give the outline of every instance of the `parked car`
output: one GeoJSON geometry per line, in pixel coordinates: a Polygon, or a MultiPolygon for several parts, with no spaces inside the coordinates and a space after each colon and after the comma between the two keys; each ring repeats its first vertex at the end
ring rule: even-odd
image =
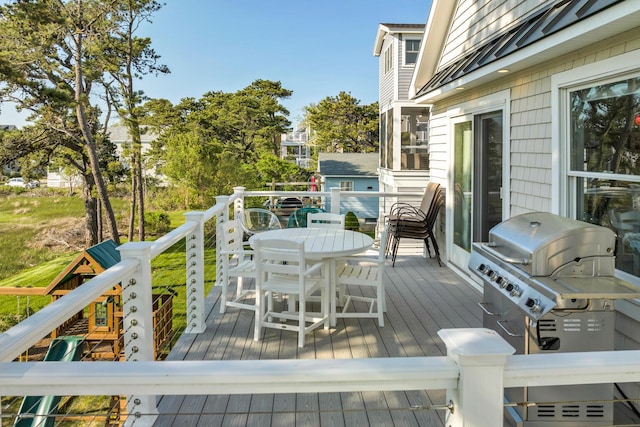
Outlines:
{"type": "Polygon", "coordinates": [[[11,186],[21,187],[25,187],[24,179],[19,177],[20,178],[11,178],[7,181],[6,185],[11,186]]]}
{"type": "Polygon", "coordinates": [[[36,188],[40,186],[40,181],[36,180],[31,180],[25,184],[24,187],[30,189],[36,188]]]}
{"type": "Polygon", "coordinates": [[[25,182],[23,178],[19,177],[17,178],[12,178],[7,181],[6,185],[11,186],[21,187],[23,188],[32,189],[40,186],[40,182],[37,180],[31,180],[27,182],[25,182]]]}

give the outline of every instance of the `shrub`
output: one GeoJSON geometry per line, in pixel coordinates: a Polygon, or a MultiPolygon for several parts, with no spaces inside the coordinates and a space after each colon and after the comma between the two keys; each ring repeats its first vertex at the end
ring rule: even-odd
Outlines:
{"type": "Polygon", "coordinates": [[[345,217],[345,228],[346,230],[359,231],[360,226],[359,221],[356,215],[352,212],[348,212],[345,217]]]}
{"type": "Polygon", "coordinates": [[[148,227],[150,233],[158,235],[159,234],[163,234],[169,231],[171,223],[170,218],[168,214],[163,212],[152,211],[150,212],[145,212],[145,226],[148,227]]]}

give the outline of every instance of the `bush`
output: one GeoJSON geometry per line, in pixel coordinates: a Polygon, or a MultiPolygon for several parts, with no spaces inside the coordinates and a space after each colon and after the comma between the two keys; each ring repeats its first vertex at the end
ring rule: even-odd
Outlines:
{"type": "Polygon", "coordinates": [[[163,212],[155,212],[145,212],[145,225],[148,229],[149,233],[158,235],[160,234],[164,234],[170,230],[171,223],[170,218],[168,214],[163,212]]]}
{"type": "Polygon", "coordinates": [[[345,217],[345,228],[346,230],[359,231],[360,226],[359,221],[356,215],[352,212],[348,212],[345,217]]]}

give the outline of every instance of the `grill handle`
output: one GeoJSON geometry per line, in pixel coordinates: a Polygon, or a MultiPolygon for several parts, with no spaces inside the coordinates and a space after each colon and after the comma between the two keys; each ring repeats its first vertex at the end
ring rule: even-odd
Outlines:
{"type": "Polygon", "coordinates": [[[487,303],[483,302],[479,302],[478,305],[482,310],[485,313],[490,316],[498,316],[502,313],[496,313],[489,311],[490,310],[486,307],[487,305],[487,303]]]}
{"type": "Polygon", "coordinates": [[[524,337],[524,335],[522,334],[517,334],[510,331],[507,328],[504,324],[509,322],[503,320],[500,320],[496,321],[497,324],[508,336],[513,337],[524,337]]]}
{"type": "Polygon", "coordinates": [[[497,245],[494,243],[482,243],[481,245],[490,253],[504,262],[511,264],[515,264],[528,265],[530,262],[530,260],[522,258],[514,258],[506,256],[494,249],[497,245]]]}

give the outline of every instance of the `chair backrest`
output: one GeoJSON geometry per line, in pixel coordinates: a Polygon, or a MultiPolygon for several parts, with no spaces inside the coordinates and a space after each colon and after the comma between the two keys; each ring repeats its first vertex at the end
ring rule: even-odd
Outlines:
{"type": "Polygon", "coordinates": [[[256,233],[269,230],[282,228],[279,218],[272,212],[268,210],[259,208],[249,208],[244,210],[241,219],[241,225],[243,229],[247,234],[252,235],[256,233]]]}
{"type": "Polygon", "coordinates": [[[432,181],[429,181],[426,186],[425,190],[420,206],[420,210],[426,214],[429,210],[437,193],[438,193],[441,185],[432,181]]]}
{"type": "Polygon", "coordinates": [[[280,239],[257,239],[253,244],[254,250],[254,258],[256,265],[256,274],[260,281],[266,280],[271,274],[286,275],[292,277],[297,275],[301,287],[304,279],[305,261],[304,243],[280,239]]]}
{"type": "Polygon", "coordinates": [[[309,213],[307,216],[307,228],[322,228],[341,229],[345,228],[345,214],[340,214],[324,212],[319,212],[317,213],[309,213]]]}
{"type": "Polygon", "coordinates": [[[435,226],[435,221],[441,208],[445,202],[444,192],[439,188],[434,197],[431,206],[427,212],[426,221],[428,230],[433,230],[434,224],[435,226]]]}
{"type": "Polygon", "coordinates": [[[307,207],[296,210],[292,213],[289,217],[287,224],[287,228],[305,228],[307,225],[307,215],[310,213],[314,213],[325,212],[325,210],[321,208],[313,207],[307,207]]]}
{"type": "Polygon", "coordinates": [[[220,236],[223,250],[228,251],[243,250],[243,237],[244,231],[238,219],[234,219],[218,225],[218,232],[220,236]]]}

